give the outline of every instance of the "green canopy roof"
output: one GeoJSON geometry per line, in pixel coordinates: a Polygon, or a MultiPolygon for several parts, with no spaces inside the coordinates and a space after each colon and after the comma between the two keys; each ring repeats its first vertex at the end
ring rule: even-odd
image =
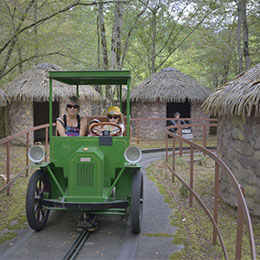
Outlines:
{"type": "Polygon", "coordinates": [[[131,77],[131,73],[132,72],[124,70],[126,71],[50,71],[49,74],[49,78],[52,79],[71,85],[126,85],[131,77]]]}

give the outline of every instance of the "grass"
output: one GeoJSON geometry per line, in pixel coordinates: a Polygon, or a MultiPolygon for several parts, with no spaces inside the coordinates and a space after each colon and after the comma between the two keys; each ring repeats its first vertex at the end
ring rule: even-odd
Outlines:
{"type": "MultiPolygon", "coordinates": [[[[6,195],[6,191],[0,194],[0,244],[15,237],[18,231],[27,227],[27,223],[25,213],[25,196],[29,179],[29,177],[25,177],[25,172],[22,176],[17,179],[10,189],[10,195],[6,195]]],[[[12,178],[24,168],[25,164],[25,147],[11,146],[10,153],[11,157],[10,166],[10,173],[12,178]]],[[[6,151],[5,147],[1,146],[0,149],[0,172],[1,176],[0,181],[0,188],[3,187],[6,181],[3,177],[6,171],[6,151]]]]}
{"type": "MultiPolygon", "coordinates": [[[[174,214],[172,224],[178,227],[178,231],[176,240],[173,239],[173,243],[184,243],[184,250],[172,255],[169,259],[224,259],[221,247],[219,241],[216,246],[212,244],[212,225],[208,218],[198,204],[194,199],[193,207],[189,207],[189,194],[186,188],[177,180],[173,183],[171,181],[171,174],[166,169],[164,160],[161,160],[151,165],[147,171],[150,178],[156,182],[160,191],[165,197],[165,201],[170,204],[173,208],[177,209],[174,214]]],[[[214,190],[213,186],[214,176],[214,162],[207,157],[200,155],[195,157],[194,168],[194,189],[213,214],[214,190]]],[[[227,205],[220,201],[219,210],[219,225],[224,241],[224,243],[228,253],[229,259],[235,259],[236,228],[237,218],[237,210],[227,205]]],[[[176,172],[181,174],[181,176],[188,184],[189,180],[189,157],[176,157],[176,172]]],[[[257,252],[258,258],[260,255],[260,218],[252,218],[252,222],[254,231],[257,252]]],[[[248,239],[246,225],[244,225],[243,243],[242,252],[242,259],[251,259],[248,239]]]]}

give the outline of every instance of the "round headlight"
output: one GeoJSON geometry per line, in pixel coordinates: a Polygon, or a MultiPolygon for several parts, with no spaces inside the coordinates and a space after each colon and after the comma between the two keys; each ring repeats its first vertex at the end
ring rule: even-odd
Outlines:
{"type": "Polygon", "coordinates": [[[31,147],[30,148],[28,152],[28,156],[29,158],[32,162],[36,162],[36,163],[40,162],[44,159],[45,155],[45,151],[44,150],[41,146],[35,145],[31,147]]]}
{"type": "Polygon", "coordinates": [[[125,151],[124,156],[126,160],[130,163],[134,164],[139,162],[140,161],[142,157],[142,153],[140,149],[138,147],[134,146],[129,146],[125,151]]]}

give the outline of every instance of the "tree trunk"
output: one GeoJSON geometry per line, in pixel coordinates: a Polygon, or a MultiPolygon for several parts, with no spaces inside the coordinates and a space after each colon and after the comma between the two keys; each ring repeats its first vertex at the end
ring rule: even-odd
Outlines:
{"type": "Polygon", "coordinates": [[[157,25],[156,16],[157,10],[153,10],[152,17],[152,49],[151,60],[152,58],[151,63],[151,67],[152,65],[151,72],[152,74],[156,72],[155,64],[156,56],[156,34],[157,36],[156,25],[157,25]]]}
{"type": "Polygon", "coordinates": [[[246,68],[247,70],[250,66],[249,45],[248,34],[247,18],[246,13],[246,0],[240,0],[241,4],[240,6],[241,8],[241,17],[243,28],[243,50],[245,61],[246,68]]]}
{"type": "Polygon", "coordinates": [[[18,65],[19,73],[20,74],[24,73],[23,72],[22,57],[22,48],[21,44],[18,43],[18,48],[17,49],[18,55],[18,59],[19,67],[18,65]]]}
{"type": "Polygon", "coordinates": [[[101,36],[101,42],[103,58],[103,62],[104,70],[108,70],[108,55],[107,50],[106,33],[104,21],[103,10],[103,5],[102,0],[99,0],[99,20],[101,36]]]}
{"type": "MultiPolygon", "coordinates": [[[[109,68],[108,59],[107,44],[106,37],[106,33],[104,21],[103,9],[103,5],[102,0],[99,0],[99,20],[101,36],[101,44],[102,50],[103,62],[104,70],[108,70],[109,68]]],[[[110,87],[108,85],[105,89],[105,95],[104,106],[105,108],[111,105],[112,100],[111,91],[110,87]]]]}
{"type": "MultiPolygon", "coordinates": [[[[111,43],[111,64],[110,66],[111,70],[116,70],[120,69],[121,45],[121,31],[123,16],[123,5],[121,2],[115,1],[114,21],[113,26],[112,36],[111,43]]],[[[111,85],[111,95],[114,99],[115,95],[118,103],[119,99],[119,91],[118,87],[113,86],[113,88],[111,85]]]]}
{"type": "Polygon", "coordinates": [[[100,56],[100,43],[101,39],[100,38],[100,29],[99,16],[97,16],[97,53],[98,65],[98,69],[102,68],[101,67],[100,56]]]}
{"type": "MultiPolygon", "coordinates": [[[[32,28],[34,29],[35,45],[35,65],[37,65],[39,63],[38,60],[39,51],[38,46],[38,25],[36,25],[32,28]]],[[[38,11],[38,7],[37,2],[39,0],[35,0],[34,7],[34,21],[35,23],[38,19],[37,20],[38,16],[37,11],[38,11]]]]}
{"type": "Polygon", "coordinates": [[[123,19],[123,14],[124,6],[123,4],[119,2],[117,5],[118,7],[117,17],[118,23],[117,21],[116,36],[116,69],[118,69],[119,70],[121,66],[120,61],[122,45],[121,38],[121,31],[123,19]]]}
{"type": "MultiPolygon", "coordinates": [[[[100,35],[100,28],[99,15],[97,15],[97,53],[98,65],[98,69],[102,68],[101,67],[100,54],[100,40],[101,42],[100,35]]],[[[104,101],[102,89],[100,85],[96,85],[95,88],[96,91],[100,94],[101,98],[100,102],[99,103],[99,109],[94,113],[101,114],[102,114],[103,110],[103,99],[104,101]]]]}
{"type": "Polygon", "coordinates": [[[238,17],[237,34],[237,47],[238,55],[239,69],[239,73],[241,73],[243,69],[242,63],[242,59],[241,42],[241,4],[240,0],[237,3],[237,13],[238,17]]]}

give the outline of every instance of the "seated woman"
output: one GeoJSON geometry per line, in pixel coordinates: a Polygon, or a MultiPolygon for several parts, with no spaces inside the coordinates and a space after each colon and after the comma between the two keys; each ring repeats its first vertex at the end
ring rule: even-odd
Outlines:
{"type": "Polygon", "coordinates": [[[59,135],[62,136],[84,136],[86,131],[87,126],[86,124],[86,120],[80,117],[78,113],[80,108],[78,99],[74,96],[69,98],[66,107],[66,113],[61,117],[57,118],[56,122],[57,124],[57,130],[59,135]]]}
{"type": "Polygon", "coordinates": [[[89,123],[89,132],[90,132],[89,136],[99,136],[104,135],[119,136],[123,136],[123,134],[125,130],[125,128],[123,120],[123,115],[121,112],[119,107],[115,106],[111,106],[108,110],[107,117],[107,122],[103,122],[95,123],[92,122],[93,120],[89,123]]]}

